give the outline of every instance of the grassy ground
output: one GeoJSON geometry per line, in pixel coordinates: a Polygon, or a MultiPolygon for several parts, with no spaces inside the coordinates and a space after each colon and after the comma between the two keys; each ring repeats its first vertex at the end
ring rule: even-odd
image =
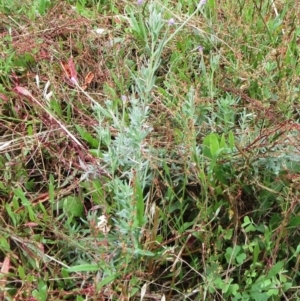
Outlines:
{"type": "Polygon", "coordinates": [[[298,0],[207,1],[181,0],[142,1],[76,0],[63,1],[33,0],[0,0],[0,288],[1,300],[123,300],[257,300],[300,300],[300,230],[299,187],[300,183],[299,102],[299,49],[300,29],[298,0]]]}

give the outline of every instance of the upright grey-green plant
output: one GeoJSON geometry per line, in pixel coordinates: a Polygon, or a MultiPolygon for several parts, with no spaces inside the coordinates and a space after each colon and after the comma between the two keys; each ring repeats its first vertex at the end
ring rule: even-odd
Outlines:
{"type": "Polygon", "coordinates": [[[131,11],[129,11],[129,21],[132,31],[136,33],[145,43],[146,50],[144,60],[144,64],[136,71],[129,70],[133,80],[132,93],[129,97],[122,96],[122,113],[119,113],[113,106],[112,101],[107,100],[104,107],[94,103],[94,111],[99,123],[97,130],[99,136],[99,140],[107,147],[107,151],[102,152],[103,159],[111,173],[112,179],[109,184],[116,207],[116,211],[113,220],[116,232],[122,239],[121,243],[126,245],[129,252],[136,254],[146,254],[139,245],[139,241],[142,229],[145,225],[146,221],[144,209],[144,204],[146,197],[143,193],[145,187],[149,184],[151,176],[150,172],[148,156],[150,149],[146,139],[152,129],[149,119],[149,105],[152,100],[151,94],[155,86],[156,77],[155,73],[160,64],[160,60],[163,49],[167,41],[167,31],[163,34],[163,30],[166,22],[163,19],[163,13],[153,3],[148,6],[149,16],[141,25],[141,18],[137,19],[136,15],[131,11]],[[117,135],[113,139],[109,139],[107,122],[117,130],[117,135]]]}
{"type": "MultiPolygon", "coordinates": [[[[199,4],[196,11],[170,34],[170,28],[175,25],[174,18],[168,21],[164,20],[164,11],[153,3],[146,6],[148,14],[145,18],[141,10],[137,13],[127,8],[130,29],[133,35],[144,43],[145,50],[142,59],[143,64],[136,70],[128,69],[133,83],[131,87],[132,95],[121,96],[122,109],[117,108],[112,100],[108,100],[102,105],[93,100],[91,96],[76,85],[92,102],[95,117],[98,122],[97,131],[99,142],[99,152],[106,167],[106,171],[110,177],[109,183],[106,184],[114,205],[114,210],[112,218],[113,226],[109,235],[113,236],[111,248],[115,249],[114,254],[126,251],[126,262],[130,261],[132,256],[152,256],[151,252],[144,250],[141,244],[142,233],[147,222],[145,208],[150,208],[146,203],[147,197],[144,193],[146,186],[150,187],[152,177],[149,159],[152,151],[147,141],[147,137],[151,133],[152,128],[149,116],[150,111],[149,106],[152,101],[152,97],[156,82],[156,72],[160,65],[163,49],[197,12],[202,8],[199,4]],[[116,133],[112,139],[110,132],[111,127],[115,128],[116,133]],[[119,251],[115,250],[116,246],[119,251]]],[[[194,118],[194,111],[193,94],[191,89],[186,108],[186,114],[194,118]]],[[[97,168],[86,166],[81,162],[82,167],[87,171],[83,178],[97,174],[97,168]]]]}

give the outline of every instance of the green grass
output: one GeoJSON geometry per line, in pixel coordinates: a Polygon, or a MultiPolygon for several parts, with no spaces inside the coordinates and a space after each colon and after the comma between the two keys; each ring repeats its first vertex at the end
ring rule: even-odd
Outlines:
{"type": "Polygon", "coordinates": [[[273,300],[299,300],[300,226],[299,189],[300,178],[299,127],[299,21],[297,17],[298,2],[290,0],[283,1],[259,0],[223,1],[208,0],[202,7],[193,1],[145,1],[140,5],[135,1],[50,1],[42,0],[18,2],[0,0],[0,213],[0,300],[196,300],[273,300]]]}

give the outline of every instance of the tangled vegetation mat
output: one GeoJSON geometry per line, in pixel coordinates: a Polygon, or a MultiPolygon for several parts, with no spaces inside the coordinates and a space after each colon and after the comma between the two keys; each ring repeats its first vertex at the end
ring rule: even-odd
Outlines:
{"type": "Polygon", "coordinates": [[[0,300],[48,301],[69,300],[169,301],[230,300],[236,301],[299,300],[300,226],[299,189],[300,185],[299,98],[299,65],[300,7],[297,0],[226,0],[177,0],[130,1],[100,0],[33,1],[0,0],[0,300]]]}

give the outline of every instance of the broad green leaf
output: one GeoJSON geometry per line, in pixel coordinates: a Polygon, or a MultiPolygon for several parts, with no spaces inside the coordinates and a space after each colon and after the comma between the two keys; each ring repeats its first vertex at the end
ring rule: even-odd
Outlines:
{"type": "Polygon", "coordinates": [[[248,232],[252,232],[256,231],[256,228],[251,224],[249,225],[245,228],[245,232],[248,233],[248,232]]]}
{"type": "Polygon", "coordinates": [[[116,279],[118,275],[116,274],[112,275],[106,277],[97,284],[97,289],[99,292],[101,288],[108,284],[112,282],[116,279]]]}
{"type": "Polygon", "coordinates": [[[34,135],[33,134],[33,129],[31,124],[30,123],[27,127],[27,134],[30,136],[34,135]]]}
{"type": "Polygon", "coordinates": [[[192,222],[187,222],[182,225],[179,230],[180,235],[181,234],[183,233],[194,224],[195,224],[195,221],[190,221],[192,222]]]}
{"type": "Polygon", "coordinates": [[[35,297],[36,300],[41,301],[46,301],[47,299],[47,287],[45,283],[41,280],[40,280],[38,284],[38,290],[34,290],[32,293],[32,296],[35,297]]]}
{"type": "Polygon", "coordinates": [[[271,285],[272,285],[272,283],[271,279],[267,279],[263,280],[260,286],[261,288],[265,290],[267,288],[271,285]]]}
{"type": "Polygon", "coordinates": [[[35,221],[36,219],[36,217],[33,210],[32,209],[31,204],[27,199],[25,195],[25,194],[21,188],[16,188],[18,189],[14,189],[14,194],[21,200],[22,204],[27,211],[29,215],[29,217],[31,221],[35,221]]]}
{"type": "Polygon", "coordinates": [[[226,294],[231,284],[229,283],[224,283],[222,289],[222,293],[225,294],[226,294]]]}
{"type": "Polygon", "coordinates": [[[292,286],[292,283],[290,282],[286,282],[288,283],[284,283],[282,288],[284,292],[288,291],[292,286]]]}
{"type": "Polygon", "coordinates": [[[298,256],[298,255],[300,252],[300,244],[298,244],[297,248],[294,254],[292,255],[294,256],[298,256]]]}
{"type": "Polygon", "coordinates": [[[225,231],[224,239],[229,240],[232,238],[233,233],[233,229],[229,229],[225,231]]]}
{"type": "Polygon", "coordinates": [[[270,278],[274,277],[275,276],[280,272],[284,265],[284,261],[283,260],[278,262],[269,270],[267,277],[270,278]]]}
{"type": "Polygon", "coordinates": [[[244,223],[242,225],[243,227],[246,226],[251,223],[250,218],[247,216],[245,216],[244,219],[244,223]]]}
{"type": "Polygon", "coordinates": [[[220,149],[219,138],[217,134],[210,134],[210,149],[212,157],[216,157],[220,149]]]}
{"type": "Polygon", "coordinates": [[[92,148],[97,148],[99,146],[99,142],[97,138],[96,140],[85,128],[78,126],[80,125],[75,125],[76,128],[83,140],[84,140],[89,143],[92,148]]]}
{"type": "Polygon", "coordinates": [[[7,234],[4,238],[4,236],[0,236],[0,245],[1,251],[9,252],[11,251],[10,249],[10,245],[7,240],[7,234]]]}
{"type": "Polygon", "coordinates": [[[163,236],[161,235],[156,235],[155,240],[156,242],[161,243],[163,240],[163,236]]]}
{"type": "Polygon", "coordinates": [[[236,261],[238,264],[242,264],[246,258],[246,254],[244,253],[240,253],[240,254],[236,256],[236,261]]]}
{"type": "Polygon", "coordinates": [[[292,217],[288,226],[288,228],[292,228],[297,227],[300,225],[300,216],[296,216],[292,217]]]}
{"type": "Polygon", "coordinates": [[[252,292],[251,293],[251,299],[249,300],[262,301],[267,301],[269,300],[269,296],[264,292],[261,292],[257,290],[256,290],[252,292]]]}
{"type": "Polygon", "coordinates": [[[211,151],[210,148],[210,135],[212,134],[210,134],[206,136],[203,141],[202,146],[202,151],[204,156],[211,159],[212,157],[211,151]]]}
{"type": "Polygon", "coordinates": [[[217,157],[215,156],[213,156],[210,163],[209,169],[209,173],[213,173],[214,170],[216,165],[217,159],[217,157]]]}
{"type": "Polygon", "coordinates": [[[226,135],[222,134],[220,142],[220,147],[221,149],[226,148],[227,148],[227,146],[225,140],[225,136],[226,135]]]}
{"type": "Polygon", "coordinates": [[[5,206],[6,210],[6,212],[9,216],[11,218],[12,222],[16,228],[17,225],[17,216],[18,218],[17,214],[14,213],[11,208],[10,204],[7,203],[5,206]]]}
{"type": "Polygon", "coordinates": [[[239,288],[239,285],[237,284],[231,284],[230,289],[231,294],[235,296],[238,292],[239,288]]]}
{"type": "MultiPolygon", "coordinates": [[[[131,287],[130,292],[130,297],[132,297],[136,295],[140,290],[140,287],[131,287]]],[[[163,299],[160,300],[163,301],[163,299]]],[[[131,301],[131,298],[130,299],[131,301]]]]}
{"type": "Polygon", "coordinates": [[[279,290],[275,288],[272,288],[267,291],[267,295],[272,296],[272,295],[277,296],[279,292],[279,290]]]}
{"type": "Polygon", "coordinates": [[[139,255],[144,256],[153,257],[155,254],[152,252],[146,250],[142,250],[138,248],[136,248],[134,252],[135,255],[139,255]]]}
{"type": "Polygon", "coordinates": [[[68,270],[66,268],[62,268],[61,271],[62,275],[64,278],[68,278],[69,276],[68,270]]]}
{"type": "Polygon", "coordinates": [[[256,240],[255,243],[253,251],[253,264],[255,265],[258,259],[259,254],[260,250],[259,244],[256,240]]]}
{"type": "Polygon", "coordinates": [[[25,207],[30,206],[30,202],[27,199],[24,193],[21,188],[16,188],[18,189],[14,189],[14,193],[21,201],[23,206],[25,207]]]}
{"type": "Polygon", "coordinates": [[[222,184],[227,185],[228,181],[228,177],[226,172],[224,172],[224,170],[223,166],[219,165],[218,164],[215,168],[214,173],[216,177],[222,184]]]}
{"type": "Polygon", "coordinates": [[[225,257],[228,263],[230,262],[234,262],[241,249],[242,248],[238,245],[236,246],[234,247],[236,248],[232,248],[230,247],[226,249],[225,257]]]}
{"type": "Polygon", "coordinates": [[[19,266],[18,269],[18,274],[22,281],[23,279],[23,282],[26,278],[26,276],[24,268],[21,266],[19,266]]]}
{"type": "Polygon", "coordinates": [[[74,266],[66,269],[67,272],[88,272],[99,271],[100,269],[99,265],[97,264],[82,264],[80,265],[74,266]]]}
{"type": "Polygon", "coordinates": [[[66,212],[68,216],[79,217],[81,217],[83,213],[84,209],[83,205],[80,199],[76,197],[72,196],[69,196],[64,199],[63,206],[64,211],[66,212]]]}

